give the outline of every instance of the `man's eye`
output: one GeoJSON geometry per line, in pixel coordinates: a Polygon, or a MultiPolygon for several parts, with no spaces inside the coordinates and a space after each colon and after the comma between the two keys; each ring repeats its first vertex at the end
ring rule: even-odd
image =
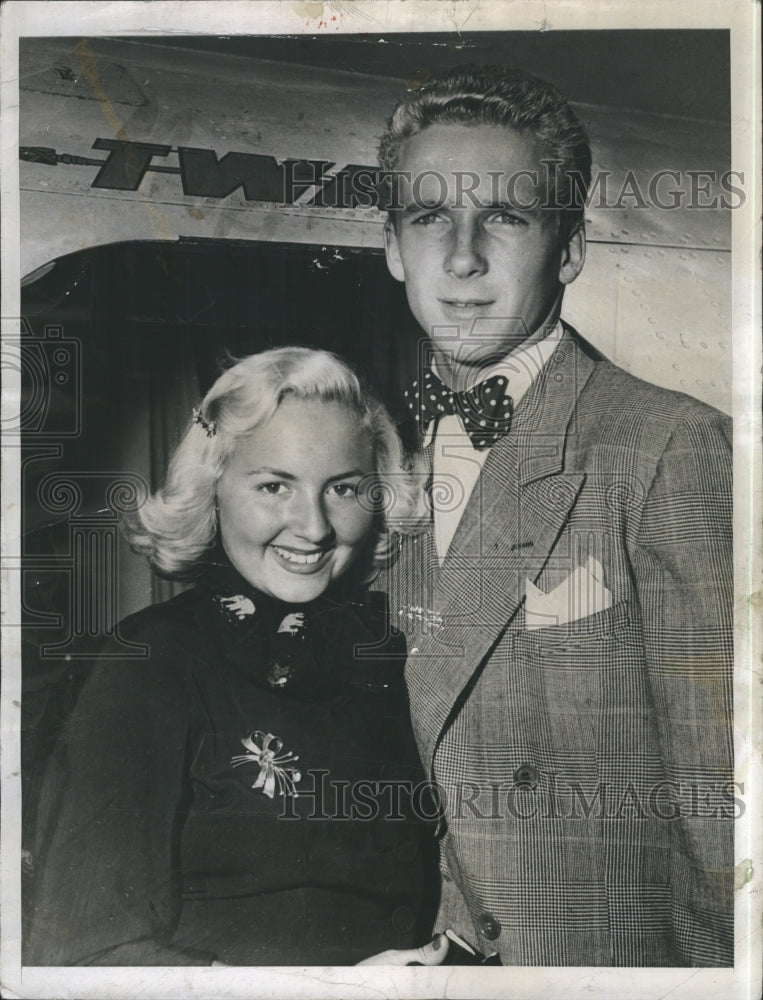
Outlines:
{"type": "Polygon", "coordinates": [[[439,211],[434,211],[418,216],[412,220],[412,224],[422,226],[431,225],[435,223],[441,223],[446,221],[442,213],[439,211]]]}
{"type": "Polygon", "coordinates": [[[337,483],[332,485],[329,489],[335,496],[344,497],[354,496],[357,492],[357,488],[354,484],[348,483],[337,483]]]}
{"type": "Polygon", "coordinates": [[[524,219],[520,216],[513,212],[507,210],[498,212],[491,216],[490,221],[505,225],[522,225],[526,224],[524,219]]]}

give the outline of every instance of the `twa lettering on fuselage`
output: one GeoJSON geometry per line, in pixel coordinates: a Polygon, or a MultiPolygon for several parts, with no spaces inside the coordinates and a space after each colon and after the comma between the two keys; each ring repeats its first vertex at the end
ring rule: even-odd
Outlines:
{"type": "Polygon", "coordinates": [[[328,208],[351,209],[377,207],[379,199],[377,187],[384,172],[371,166],[350,164],[341,167],[330,161],[315,159],[288,159],[281,161],[272,156],[240,152],[229,152],[220,157],[210,149],[125,141],[116,139],[96,138],[91,148],[108,152],[105,159],[59,152],[49,147],[21,146],[20,153],[21,160],[51,165],[94,166],[99,168],[90,186],[94,188],[136,192],[148,172],[178,175],[184,195],[223,199],[242,188],[245,200],[328,208]],[[164,162],[172,153],[177,157],[177,166],[164,162]]]}

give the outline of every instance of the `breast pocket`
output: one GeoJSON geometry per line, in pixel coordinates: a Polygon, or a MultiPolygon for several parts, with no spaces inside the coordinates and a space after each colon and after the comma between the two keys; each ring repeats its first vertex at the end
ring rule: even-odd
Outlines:
{"type": "Polygon", "coordinates": [[[532,715],[526,713],[525,723],[555,774],[559,789],[568,789],[574,783],[593,795],[600,783],[613,779],[612,760],[617,764],[615,777],[637,773],[638,748],[650,745],[649,699],[640,621],[632,603],[622,602],[595,614],[565,624],[536,629],[524,629],[521,618],[511,640],[511,676],[519,694],[526,693],[532,715]]]}
{"type": "Polygon", "coordinates": [[[640,632],[639,624],[633,615],[633,608],[630,602],[623,601],[599,612],[562,624],[530,629],[526,628],[523,614],[519,616],[517,633],[522,639],[528,649],[547,649],[551,651],[557,648],[566,652],[573,652],[579,648],[596,649],[595,645],[628,638],[640,632]]]}
{"type": "Polygon", "coordinates": [[[558,626],[527,630],[519,626],[512,638],[513,668],[521,674],[528,689],[532,690],[538,709],[538,725],[544,726],[550,741],[557,751],[574,752],[589,761],[601,757],[606,747],[613,743],[625,748],[645,738],[649,727],[649,699],[641,625],[637,611],[630,602],[622,602],[596,614],[558,626]]]}

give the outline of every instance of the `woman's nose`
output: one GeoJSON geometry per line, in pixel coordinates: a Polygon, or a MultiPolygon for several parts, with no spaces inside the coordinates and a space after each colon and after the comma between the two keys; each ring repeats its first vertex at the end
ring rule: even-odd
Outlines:
{"type": "Polygon", "coordinates": [[[445,261],[445,269],[457,277],[464,278],[481,275],[487,271],[487,262],[483,252],[482,237],[477,219],[466,217],[456,217],[449,236],[450,244],[445,261]]]}
{"type": "Polygon", "coordinates": [[[291,527],[294,532],[310,542],[319,543],[323,541],[333,533],[333,527],[327,513],[322,495],[320,496],[305,496],[295,507],[293,513],[294,520],[291,527]]]}

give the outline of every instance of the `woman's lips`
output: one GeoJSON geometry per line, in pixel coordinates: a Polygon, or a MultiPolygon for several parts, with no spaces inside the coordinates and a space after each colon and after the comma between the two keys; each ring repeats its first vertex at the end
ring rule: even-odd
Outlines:
{"type": "Polygon", "coordinates": [[[275,545],[270,545],[271,550],[281,566],[290,572],[301,574],[310,574],[320,571],[328,560],[331,549],[303,550],[275,545]]]}

